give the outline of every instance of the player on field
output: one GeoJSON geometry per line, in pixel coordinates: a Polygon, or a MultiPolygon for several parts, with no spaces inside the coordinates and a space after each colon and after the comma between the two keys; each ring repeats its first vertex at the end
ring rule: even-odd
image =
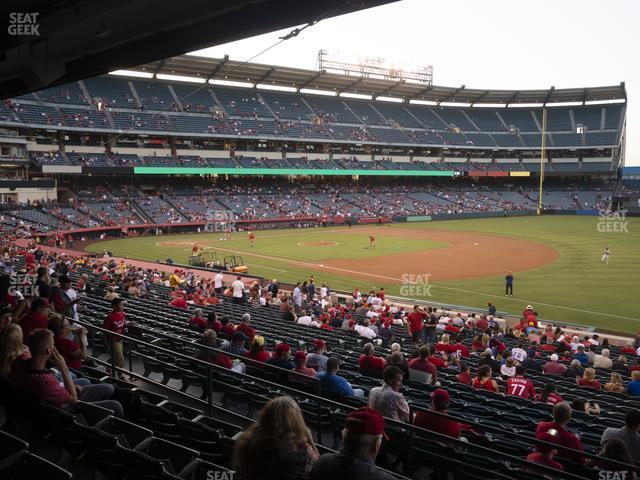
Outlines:
{"type": "Polygon", "coordinates": [[[374,235],[370,235],[369,237],[370,243],[369,247],[373,249],[377,248],[376,247],[376,238],[374,235]]]}
{"type": "Polygon", "coordinates": [[[255,233],[254,235],[253,231],[249,231],[248,236],[249,241],[250,245],[250,247],[254,247],[255,243],[255,233]]]}
{"type": "Polygon", "coordinates": [[[605,247],[602,254],[601,261],[603,263],[608,264],[610,253],[611,253],[608,247],[605,247]]]}
{"type": "Polygon", "coordinates": [[[513,282],[514,278],[512,273],[510,270],[506,276],[505,275],[506,296],[512,296],[513,294],[513,282]]]}

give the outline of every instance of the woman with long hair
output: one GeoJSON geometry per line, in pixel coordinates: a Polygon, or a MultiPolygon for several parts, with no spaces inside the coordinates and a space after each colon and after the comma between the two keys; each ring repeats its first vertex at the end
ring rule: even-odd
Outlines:
{"type": "Polygon", "coordinates": [[[450,343],[450,339],[449,334],[445,333],[441,336],[441,337],[439,342],[436,344],[435,348],[436,352],[444,352],[448,354],[449,353],[450,343]]]}
{"type": "Polygon", "coordinates": [[[542,392],[536,396],[535,401],[552,405],[563,401],[562,397],[557,394],[557,390],[555,382],[550,381],[546,383],[542,392]]]}
{"type": "Polygon", "coordinates": [[[620,373],[616,372],[611,373],[610,381],[604,385],[604,390],[608,392],[619,393],[619,394],[624,393],[627,391],[626,387],[623,383],[620,373]]]}
{"type": "Polygon", "coordinates": [[[576,378],[576,382],[578,386],[586,388],[590,388],[598,390],[601,388],[600,383],[596,378],[596,372],[594,368],[589,367],[584,370],[583,377],[576,378]]]}
{"type": "Polygon", "coordinates": [[[83,329],[79,330],[79,341],[77,342],[69,338],[73,335],[69,321],[64,317],[54,314],[49,320],[48,325],[48,329],[52,331],[54,336],[55,347],[65,360],[68,367],[80,370],[84,361],[87,357],[86,346],[85,347],[86,330],[83,329]]]}
{"type": "Polygon", "coordinates": [[[12,364],[18,357],[23,356],[27,359],[31,356],[28,347],[23,342],[22,330],[18,324],[11,324],[0,332],[0,377],[4,379],[8,377],[12,364]]]}
{"type": "Polygon", "coordinates": [[[492,391],[499,394],[499,389],[496,381],[491,378],[492,374],[492,370],[490,366],[485,364],[480,366],[477,371],[477,375],[474,379],[472,384],[473,388],[492,391]]]}
{"type": "Polygon", "coordinates": [[[260,412],[256,422],[241,434],[237,440],[234,449],[234,466],[238,480],[300,480],[307,479],[313,463],[320,457],[313,440],[312,435],[305,423],[300,409],[295,400],[287,396],[280,396],[269,401],[260,412]]]}

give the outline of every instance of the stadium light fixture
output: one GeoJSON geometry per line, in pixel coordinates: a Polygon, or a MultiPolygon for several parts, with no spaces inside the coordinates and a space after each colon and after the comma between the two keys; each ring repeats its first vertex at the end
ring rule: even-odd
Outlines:
{"type": "Polygon", "coordinates": [[[264,84],[258,84],[257,83],[256,88],[266,90],[282,91],[287,92],[297,92],[296,88],[292,87],[264,84]]]}
{"type": "Polygon", "coordinates": [[[471,103],[463,102],[441,102],[440,105],[441,106],[461,107],[470,107],[471,105],[471,103]]]}
{"type": "Polygon", "coordinates": [[[421,105],[436,106],[437,104],[438,103],[434,101],[420,100],[410,100],[409,103],[412,104],[421,105]]]}
{"type": "Polygon", "coordinates": [[[165,74],[157,74],[156,77],[157,79],[166,80],[186,82],[199,83],[203,84],[206,83],[206,79],[188,76],[175,75],[165,74]]]}
{"type": "Polygon", "coordinates": [[[214,85],[231,86],[245,88],[252,88],[255,86],[251,83],[243,82],[226,80],[214,79],[210,80],[209,79],[209,83],[214,85]]]}
{"type": "Polygon", "coordinates": [[[401,98],[393,97],[379,96],[375,98],[376,101],[393,102],[398,103],[402,103],[403,101],[403,99],[401,98]]]}
{"type": "Polygon", "coordinates": [[[331,96],[335,96],[338,94],[334,91],[324,90],[318,89],[314,89],[302,88],[298,93],[317,95],[331,96]]]}
{"type": "Polygon", "coordinates": [[[542,103],[515,103],[513,104],[509,104],[507,108],[539,108],[544,106],[544,104],[542,103]]]}
{"type": "Polygon", "coordinates": [[[347,92],[344,92],[340,93],[340,97],[360,99],[369,100],[373,99],[372,95],[360,94],[347,92]]]}
{"type": "Polygon", "coordinates": [[[154,75],[148,72],[144,72],[125,70],[117,70],[115,71],[109,72],[110,75],[116,75],[133,77],[144,78],[152,78],[153,76],[154,75]]]}
{"type": "Polygon", "coordinates": [[[546,104],[546,107],[551,107],[549,108],[557,107],[578,106],[584,105],[582,101],[571,101],[569,102],[551,102],[546,104]]]}
{"type": "Polygon", "coordinates": [[[507,104],[499,103],[477,103],[470,106],[473,108],[505,108],[507,104]]]}
{"type": "Polygon", "coordinates": [[[586,100],[585,105],[589,105],[608,104],[617,104],[626,103],[626,100],[622,98],[618,99],[598,100],[587,101],[586,100]]]}

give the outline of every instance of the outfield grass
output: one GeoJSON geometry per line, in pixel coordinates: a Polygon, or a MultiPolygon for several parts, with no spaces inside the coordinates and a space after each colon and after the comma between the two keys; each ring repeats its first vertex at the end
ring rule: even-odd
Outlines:
{"type": "MultiPolygon", "coordinates": [[[[504,297],[504,280],[502,275],[477,279],[437,282],[428,290],[433,301],[480,307],[492,300],[500,310],[518,313],[529,303],[534,305],[543,318],[596,326],[603,329],[634,333],[640,329],[640,219],[629,219],[628,233],[600,233],[597,229],[598,217],[562,216],[542,216],[448,221],[395,224],[396,228],[447,230],[486,233],[526,239],[548,245],[560,253],[560,258],[551,264],[524,272],[515,272],[514,298],[504,297]],[[608,266],[600,263],[600,255],[606,245],[613,252],[608,266]]],[[[220,241],[218,234],[193,234],[135,238],[94,243],[87,248],[91,251],[111,250],[115,255],[152,261],[170,256],[178,263],[185,263],[191,250],[189,246],[158,246],[162,242],[195,241],[215,249],[227,248],[240,251],[250,268],[250,273],[284,281],[301,281],[313,273],[318,281],[327,281],[335,289],[352,290],[356,285],[363,289],[384,287],[389,294],[400,295],[400,285],[375,281],[370,277],[359,277],[355,274],[327,273],[305,265],[293,264],[263,256],[320,263],[325,259],[358,258],[444,247],[442,243],[407,238],[378,236],[376,250],[367,249],[368,236],[354,227],[347,234],[337,229],[277,230],[259,233],[255,247],[251,248],[244,234],[235,234],[232,241],[220,241]],[[298,246],[299,242],[311,242],[320,240],[340,243],[330,247],[298,246]]]]}

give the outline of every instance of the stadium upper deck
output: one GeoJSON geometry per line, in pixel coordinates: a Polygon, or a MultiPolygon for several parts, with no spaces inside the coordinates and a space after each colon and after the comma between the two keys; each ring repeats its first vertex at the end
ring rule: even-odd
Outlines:
{"type": "Polygon", "coordinates": [[[6,101],[0,106],[0,125],[36,129],[143,134],[188,137],[205,137],[362,144],[477,149],[531,150],[540,148],[542,133],[542,107],[548,107],[546,147],[550,149],[576,149],[619,148],[625,125],[626,95],[624,84],[608,87],[519,91],[494,91],[444,87],[254,64],[237,64],[231,61],[184,56],[138,67],[139,72],[154,74],[152,79],[111,76],[99,77],[52,88],[6,101]],[[158,80],[164,74],[188,75],[201,82],[213,80],[244,81],[250,88],[158,80]],[[370,95],[372,100],[348,98],[341,95],[351,93],[370,95]],[[272,91],[260,87],[290,87],[292,92],[272,91]],[[318,90],[331,91],[333,96],[312,94],[318,90]],[[393,98],[396,102],[382,101],[378,98],[393,98]]]}

